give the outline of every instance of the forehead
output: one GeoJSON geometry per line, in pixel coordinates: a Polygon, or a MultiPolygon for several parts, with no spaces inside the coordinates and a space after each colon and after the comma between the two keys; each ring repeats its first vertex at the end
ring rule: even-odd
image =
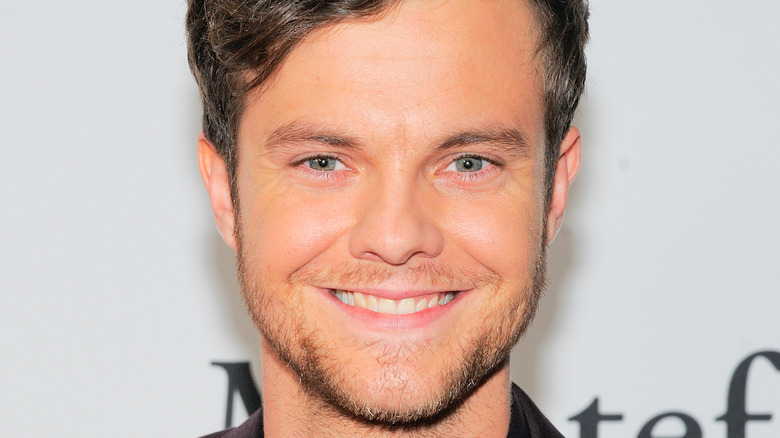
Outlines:
{"type": "MultiPolygon", "coordinates": [[[[399,139],[425,136],[435,131],[501,125],[542,128],[542,83],[535,54],[538,33],[532,12],[523,0],[409,0],[401,2],[379,17],[344,22],[318,29],[297,46],[269,81],[249,97],[238,138],[256,139],[282,125],[299,122],[330,126],[361,136],[393,137],[399,139]]],[[[535,139],[537,132],[528,132],[528,136],[535,139]]]]}

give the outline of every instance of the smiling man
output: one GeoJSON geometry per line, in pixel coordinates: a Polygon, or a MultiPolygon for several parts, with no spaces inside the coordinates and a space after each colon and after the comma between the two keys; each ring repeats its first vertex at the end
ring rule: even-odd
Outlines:
{"type": "Polygon", "coordinates": [[[250,314],[261,334],[263,408],[238,428],[213,435],[227,437],[356,436],[551,437],[560,436],[521,390],[509,381],[509,352],[532,320],[545,280],[545,248],[560,227],[568,189],[580,163],[580,133],[570,123],[584,84],[587,6],[582,0],[190,0],[187,22],[190,61],[204,104],[203,132],[198,141],[199,164],[220,233],[237,254],[242,291],[250,314]]]}

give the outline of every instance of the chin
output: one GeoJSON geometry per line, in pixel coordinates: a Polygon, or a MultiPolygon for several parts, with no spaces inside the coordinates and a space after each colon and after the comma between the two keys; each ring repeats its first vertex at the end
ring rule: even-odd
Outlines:
{"type": "MultiPolygon", "coordinates": [[[[398,365],[387,367],[369,376],[344,376],[340,373],[307,385],[317,398],[324,400],[330,406],[344,414],[367,423],[394,426],[437,422],[455,409],[476,387],[468,388],[448,371],[437,370],[440,375],[432,376],[421,375],[420,370],[398,365]],[[342,377],[350,380],[341,380],[342,377]]],[[[455,374],[463,375],[461,371],[455,374]]]]}
{"type": "Polygon", "coordinates": [[[278,338],[264,336],[272,350],[292,372],[309,398],[319,402],[323,408],[365,423],[390,426],[410,426],[435,423],[450,415],[493,374],[507,363],[510,350],[518,335],[516,328],[511,333],[492,331],[478,341],[474,339],[457,346],[444,358],[440,355],[432,355],[428,344],[412,342],[375,344],[362,350],[360,355],[339,353],[338,349],[322,347],[324,340],[310,331],[309,336],[298,339],[298,348],[291,348],[291,344],[278,338]]]}

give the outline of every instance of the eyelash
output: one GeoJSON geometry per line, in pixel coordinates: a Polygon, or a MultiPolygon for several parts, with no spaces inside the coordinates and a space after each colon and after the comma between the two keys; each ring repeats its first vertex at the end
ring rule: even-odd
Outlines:
{"type": "Polygon", "coordinates": [[[471,172],[460,172],[454,171],[446,172],[442,171],[439,173],[454,174],[453,178],[459,179],[465,182],[472,182],[488,178],[503,167],[503,163],[499,160],[471,153],[466,153],[452,157],[445,168],[461,159],[468,158],[482,160],[490,165],[485,168],[471,172]]]}
{"type": "Polygon", "coordinates": [[[330,180],[340,177],[336,171],[325,171],[312,169],[305,164],[311,160],[321,158],[335,160],[339,162],[346,167],[347,167],[342,158],[335,154],[320,153],[304,157],[291,163],[292,167],[300,169],[311,177],[323,180],[330,180]]]}

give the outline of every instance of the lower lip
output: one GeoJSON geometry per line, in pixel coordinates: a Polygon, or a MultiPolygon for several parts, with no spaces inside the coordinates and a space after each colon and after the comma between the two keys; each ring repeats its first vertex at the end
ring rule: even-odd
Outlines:
{"type": "Polygon", "coordinates": [[[439,305],[410,314],[400,315],[395,315],[376,312],[357,306],[352,306],[345,304],[335,297],[330,289],[324,289],[318,288],[321,294],[333,304],[340,311],[366,325],[374,328],[394,331],[416,329],[425,327],[430,325],[444,317],[461,303],[469,291],[457,292],[452,300],[448,303],[444,305],[439,305]]]}

